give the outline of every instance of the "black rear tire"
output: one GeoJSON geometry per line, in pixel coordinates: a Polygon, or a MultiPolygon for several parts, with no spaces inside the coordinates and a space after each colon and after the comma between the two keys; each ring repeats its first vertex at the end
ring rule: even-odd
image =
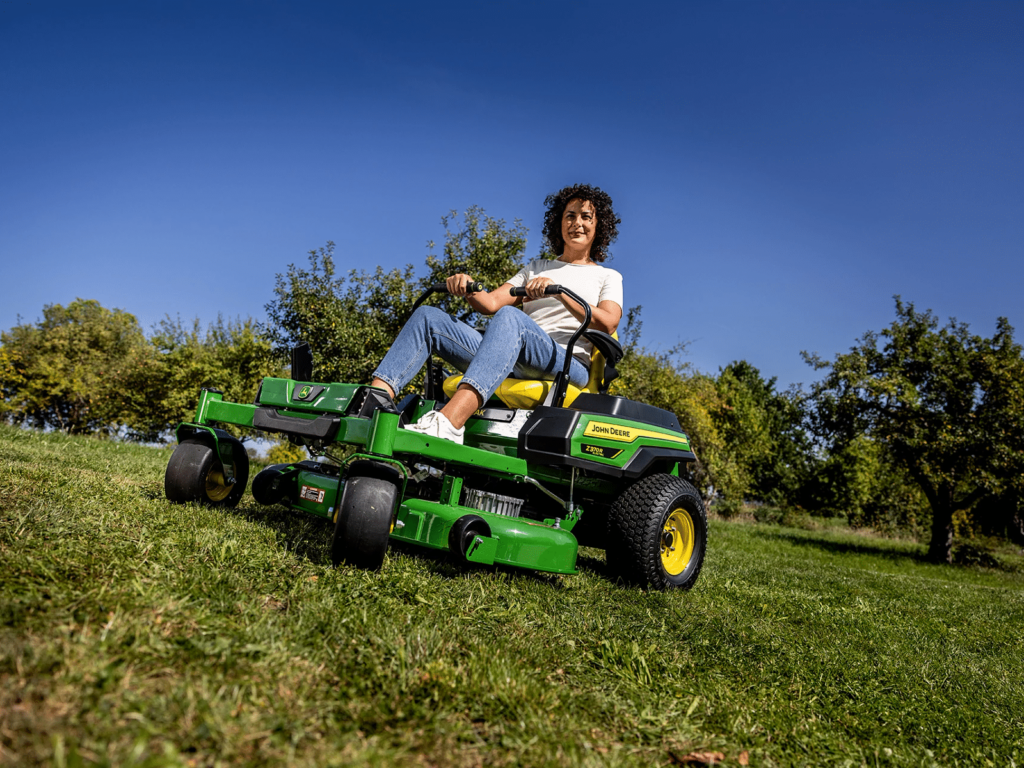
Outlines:
{"type": "Polygon", "coordinates": [[[607,561],[612,574],[630,583],[659,590],[678,588],[691,589],[700,574],[706,551],[708,534],[706,513],[700,495],[690,483],[677,477],[665,474],[655,474],[639,480],[618,498],[609,514],[607,561]]]}
{"type": "Polygon", "coordinates": [[[345,482],[335,519],[335,529],[332,544],[332,563],[337,566],[344,562],[364,569],[377,570],[383,565],[399,499],[399,487],[388,479],[363,475],[350,476],[345,482]]]}
{"type": "Polygon", "coordinates": [[[227,482],[221,461],[215,450],[204,441],[190,437],[179,444],[172,455],[165,472],[165,494],[168,500],[178,503],[196,502],[212,506],[235,507],[245,492],[249,473],[249,460],[244,448],[239,441],[232,439],[228,441],[232,451],[234,484],[227,482]]]}

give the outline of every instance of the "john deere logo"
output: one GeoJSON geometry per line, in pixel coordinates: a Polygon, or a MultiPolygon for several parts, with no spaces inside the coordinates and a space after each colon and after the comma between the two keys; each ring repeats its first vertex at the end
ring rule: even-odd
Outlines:
{"type": "Polygon", "coordinates": [[[293,400],[305,402],[312,402],[325,390],[325,386],[315,385],[304,385],[293,393],[293,400]]]}

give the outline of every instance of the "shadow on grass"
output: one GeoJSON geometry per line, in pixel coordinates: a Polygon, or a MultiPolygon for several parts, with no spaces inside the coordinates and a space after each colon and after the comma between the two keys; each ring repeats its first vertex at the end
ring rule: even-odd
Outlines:
{"type": "MultiPolygon", "coordinates": [[[[331,542],[333,534],[333,524],[327,520],[275,506],[264,506],[251,502],[235,508],[224,508],[223,511],[251,522],[262,524],[276,533],[280,545],[313,564],[323,566],[331,566],[331,542]]],[[[414,557],[425,564],[429,573],[442,579],[455,580],[481,573],[505,574],[509,578],[523,579],[543,583],[557,589],[564,585],[558,575],[500,565],[486,566],[467,562],[447,551],[436,550],[392,540],[389,546],[395,552],[414,557]]]]}
{"type": "Polygon", "coordinates": [[[895,562],[911,562],[925,564],[930,563],[923,548],[918,547],[918,551],[894,548],[892,542],[875,544],[868,540],[861,542],[844,542],[816,536],[810,532],[798,533],[761,526],[757,526],[754,534],[762,538],[784,541],[800,546],[813,548],[836,555],[847,555],[854,554],[878,557],[895,562]]]}
{"type": "Polygon", "coordinates": [[[480,574],[491,574],[514,580],[523,580],[541,583],[556,589],[561,589],[564,585],[560,575],[498,564],[486,565],[469,562],[447,550],[443,551],[419,546],[403,541],[392,541],[389,546],[392,550],[414,558],[424,564],[430,574],[445,580],[454,580],[470,578],[480,574]]]}
{"type": "Polygon", "coordinates": [[[331,564],[330,550],[333,525],[330,521],[300,512],[291,511],[277,506],[263,506],[251,501],[236,508],[223,508],[224,512],[264,526],[276,533],[279,545],[293,552],[298,556],[316,565],[327,566],[331,564]]]}
{"type": "MultiPolygon", "coordinates": [[[[245,498],[237,508],[222,507],[223,512],[251,522],[261,524],[275,532],[279,545],[312,564],[326,567],[331,565],[331,543],[333,535],[333,522],[301,511],[293,511],[277,505],[267,506],[260,505],[250,498],[245,498]]],[[[487,573],[544,584],[556,590],[566,587],[562,575],[497,564],[490,566],[470,563],[448,551],[435,550],[400,541],[392,540],[389,545],[392,550],[423,562],[431,575],[448,580],[463,579],[481,573],[487,573]]],[[[630,587],[613,575],[599,549],[580,547],[576,565],[578,573],[593,575],[603,580],[624,588],[630,587]]]]}
{"type": "Polygon", "coordinates": [[[612,577],[609,569],[605,560],[592,554],[581,551],[577,558],[577,569],[581,572],[589,573],[609,581],[616,581],[612,577]]]}
{"type": "Polygon", "coordinates": [[[952,562],[945,564],[932,562],[927,555],[927,546],[919,544],[904,544],[904,549],[899,549],[900,544],[894,541],[873,543],[869,540],[862,542],[846,542],[817,537],[811,532],[798,533],[758,526],[755,533],[762,538],[782,540],[805,547],[810,547],[837,555],[865,555],[882,558],[894,563],[914,563],[926,565],[944,565],[949,568],[995,571],[1010,574],[1024,573],[1024,558],[997,556],[985,547],[962,541],[955,543],[951,551],[952,562]]]}

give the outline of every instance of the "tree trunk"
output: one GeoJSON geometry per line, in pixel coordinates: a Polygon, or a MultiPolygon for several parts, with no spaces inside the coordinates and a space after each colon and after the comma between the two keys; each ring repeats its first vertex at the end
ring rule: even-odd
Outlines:
{"type": "Polygon", "coordinates": [[[950,504],[932,505],[932,512],[933,516],[928,558],[932,563],[948,564],[952,562],[953,527],[952,522],[953,511],[951,503],[950,504]]]}

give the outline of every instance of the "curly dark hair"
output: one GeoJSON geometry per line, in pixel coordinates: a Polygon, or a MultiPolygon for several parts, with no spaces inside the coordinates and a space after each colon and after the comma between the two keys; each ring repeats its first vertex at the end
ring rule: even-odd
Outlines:
{"type": "Polygon", "coordinates": [[[617,239],[618,231],[617,226],[621,221],[614,211],[611,197],[599,188],[584,184],[578,184],[561,189],[559,192],[546,196],[545,201],[547,208],[544,218],[543,233],[551,252],[560,257],[564,252],[564,240],[562,236],[562,217],[569,202],[576,199],[591,203],[595,210],[597,222],[595,236],[591,247],[590,258],[595,262],[603,262],[609,255],[608,246],[617,239]]]}

